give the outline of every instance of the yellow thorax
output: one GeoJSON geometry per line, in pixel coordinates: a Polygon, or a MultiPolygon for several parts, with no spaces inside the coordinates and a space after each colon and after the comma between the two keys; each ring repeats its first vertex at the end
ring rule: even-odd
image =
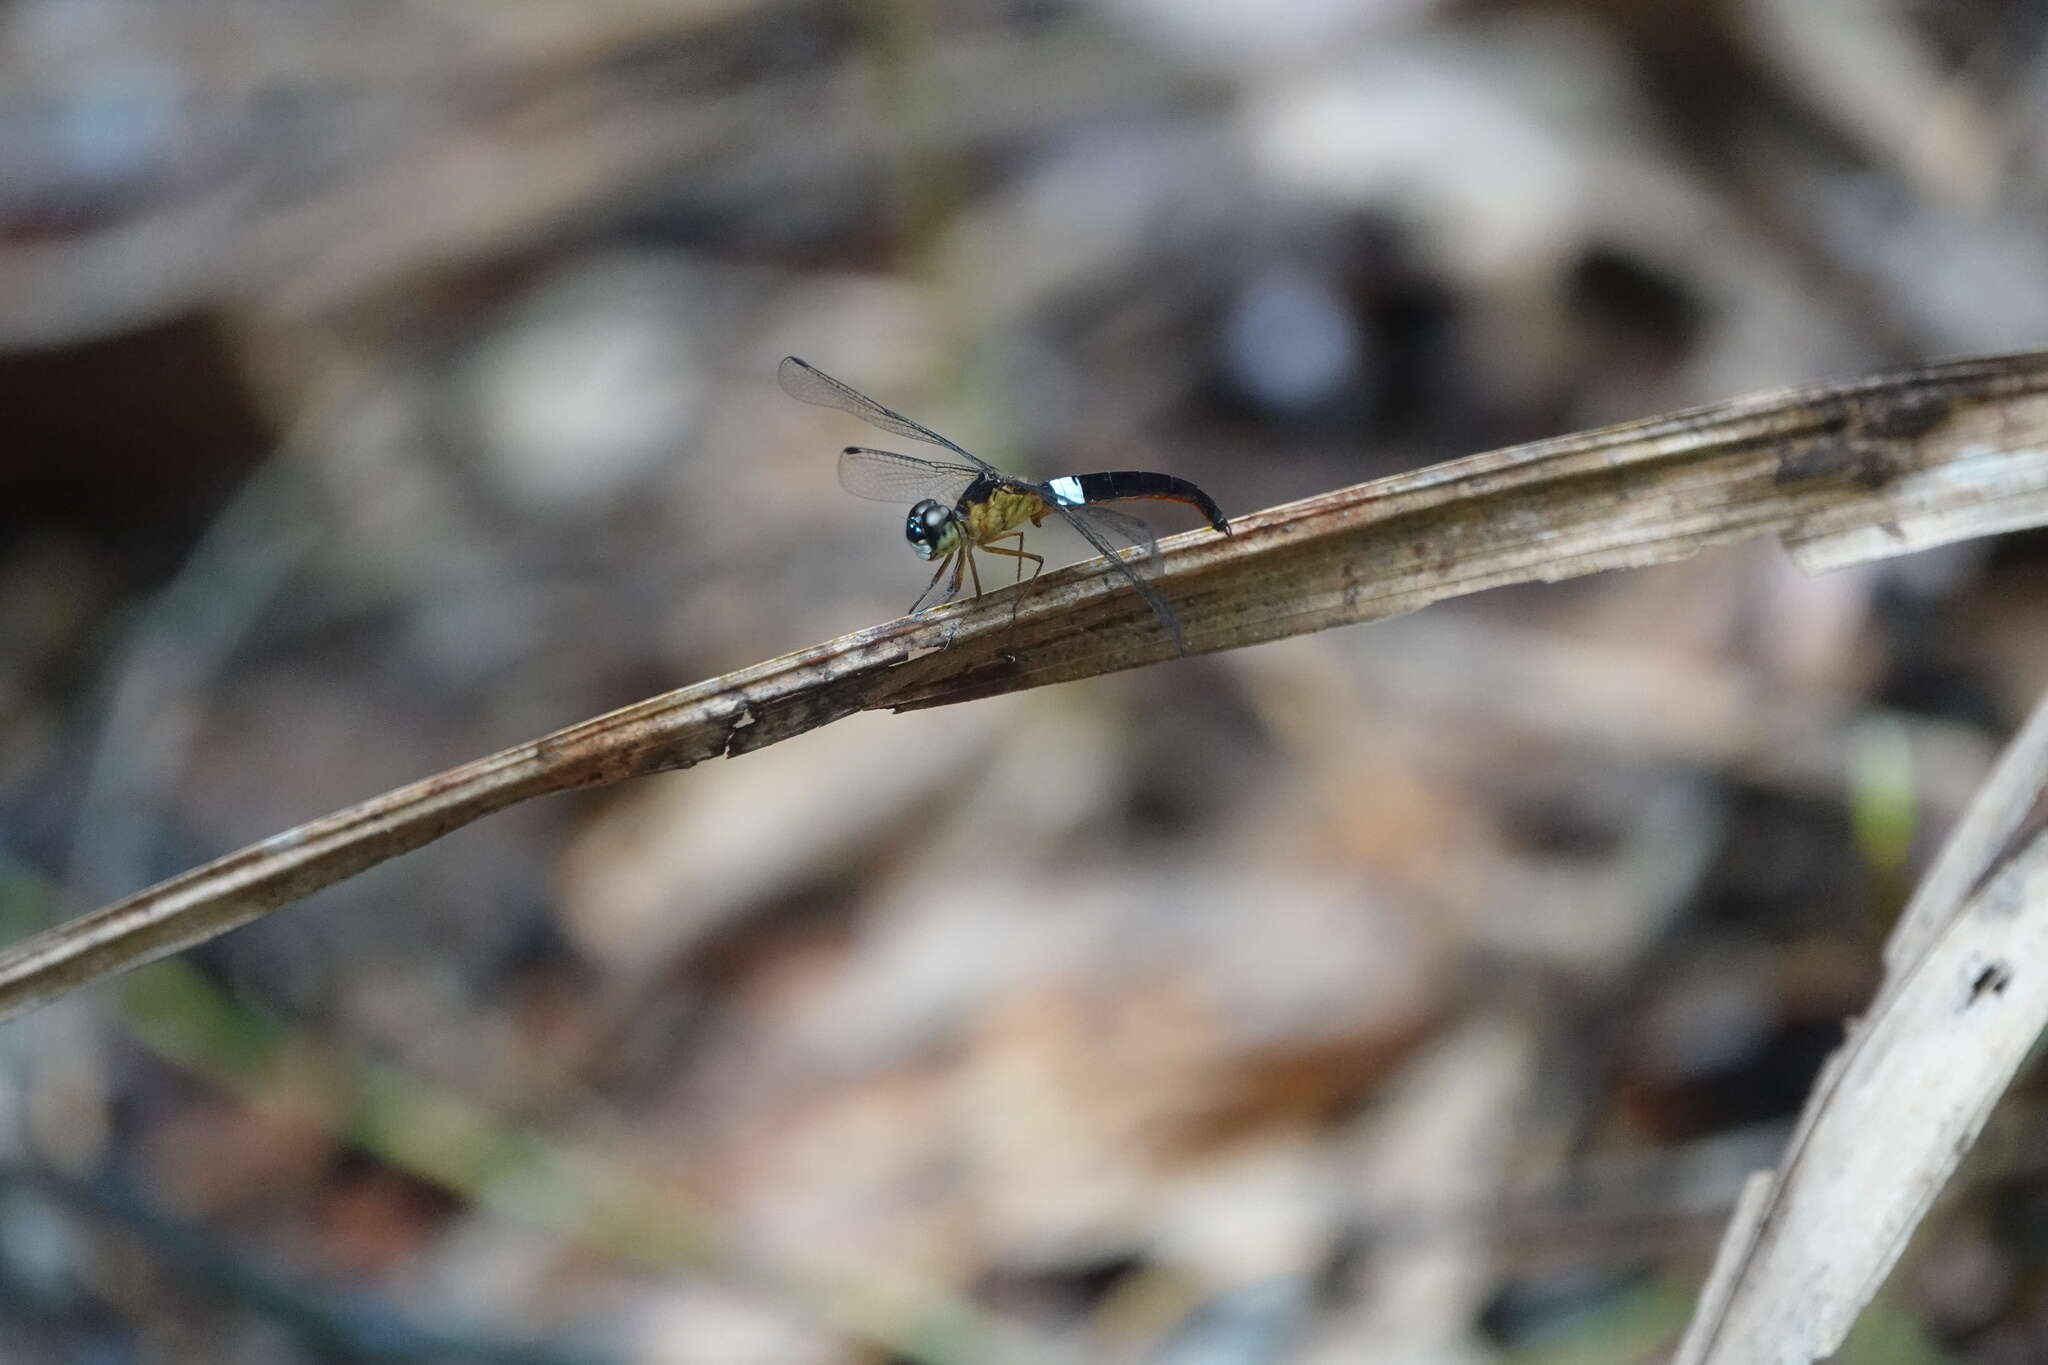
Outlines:
{"type": "Polygon", "coordinates": [[[1013,530],[1028,521],[1035,525],[1039,524],[1047,509],[1045,502],[1039,495],[1021,488],[999,487],[985,499],[967,509],[967,523],[971,538],[978,544],[1013,530]]]}

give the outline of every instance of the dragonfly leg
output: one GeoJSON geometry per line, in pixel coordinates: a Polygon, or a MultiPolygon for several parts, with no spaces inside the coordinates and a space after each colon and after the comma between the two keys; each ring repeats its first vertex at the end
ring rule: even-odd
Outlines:
{"type": "Polygon", "coordinates": [[[1021,550],[1022,532],[1014,532],[983,544],[981,548],[992,554],[1014,557],[1017,561],[1017,581],[1022,582],[1022,564],[1026,559],[1034,563],[1033,580],[1043,571],[1044,557],[1021,550]],[[1014,539],[1018,542],[1017,549],[999,548],[996,541],[1014,539]]]}
{"type": "MultiPolygon", "coordinates": [[[[981,546],[990,553],[1016,558],[1017,562],[1017,576],[1020,583],[1023,563],[1027,559],[1034,562],[1033,581],[1043,571],[1044,557],[1021,550],[1022,531],[995,538],[1001,540],[1016,539],[1018,548],[1004,548],[992,541],[981,546]]],[[[1019,593],[1013,602],[1011,617],[1013,624],[1026,593],[1019,593]]]]}
{"type": "Polygon", "coordinates": [[[963,544],[961,553],[971,574],[974,587],[974,594],[977,599],[983,594],[983,589],[978,572],[978,568],[972,557],[974,546],[967,544],[963,544]]]}
{"type": "MultiPolygon", "coordinates": [[[[1010,556],[1014,551],[999,548],[1002,541],[1016,540],[1021,546],[1021,532],[1014,531],[994,538],[982,544],[981,548],[992,554],[1010,556]]],[[[1018,563],[1018,579],[1021,580],[1021,558],[1018,563]]]]}
{"type": "MultiPolygon", "coordinates": [[[[907,614],[915,614],[929,603],[940,578],[953,563],[954,555],[949,555],[941,560],[926,588],[913,603],[907,614]]],[[[953,587],[949,592],[957,590],[958,582],[957,568],[953,587]]]]}

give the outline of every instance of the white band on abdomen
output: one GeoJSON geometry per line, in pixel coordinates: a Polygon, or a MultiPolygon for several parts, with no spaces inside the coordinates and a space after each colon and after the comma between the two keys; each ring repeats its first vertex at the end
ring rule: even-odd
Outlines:
{"type": "Polygon", "coordinates": [[[1072,476],[1063,476],[1051,480],[1047,485],[1050,491],[1063,502],[1069,505],[1084,505],[1085,499],[1079,479],[1072,476]]]}

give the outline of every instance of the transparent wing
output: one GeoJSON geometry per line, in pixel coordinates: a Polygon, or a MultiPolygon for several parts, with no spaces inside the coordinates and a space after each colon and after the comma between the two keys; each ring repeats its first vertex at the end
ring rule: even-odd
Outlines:
{"type": "Polygon", "coordinates": [[[1153,532],[1143,521],[1134,516],[1097,505],[1073,505],[1059,504],[1061,510],[1072,520],[1086,520],[1103,533],[1106,539],[1140,548],[1144,559],[1149,560],[1157,556],[1157,544],[1153,532]]]}
{"type": "Polygon", "coordinates": [[[889,451],[851,446],[841,452],[838,471],[841,487],[856,496],[881,502],[910,503],[929,497],[953,506],[969,485],[982,476],[982,469],[972,466],[940,463],[889,451]]]}
{"type": "Polygon", "coordinates": [[[840,410],[856,416],[881,430],[934,445],[951,452],[984,472],[995,472],[992,466],[936,432],[888,408],[795,356],[786,356],[781,363],[778,372],[778,382],[786,394],[808,404],[840,410]]]}
{"type": "Polygon", "coordinates": [[[1157,547],[1146,527],[1132,518],[1097,507],[1073,507],[1054,503],[1054,509],[1131,583],[1165,628],[1180,653],[1185,654],[1185,644],[1178,621],[1162,594],[1141,576],[1114,548],[1112,538],[1128,535],[1144,548],[1144,558],[1156,557],[1157,547]]]}

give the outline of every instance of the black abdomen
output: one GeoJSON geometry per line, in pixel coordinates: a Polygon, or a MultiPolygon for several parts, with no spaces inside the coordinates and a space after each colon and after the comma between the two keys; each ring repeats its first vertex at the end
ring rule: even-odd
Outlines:
{"type": "Polygon", "coordinates": [[[1183,479],[1161,473],[1146,471],[1108,471],[1070,477],[1079,485],[1084,503],[1130,500],[1164,500],[1180,502],[1196,507],[1214,530],[1228,534],[1230,529],[1227,521],[1214,501],[1196,485],[1183,479]]]}

